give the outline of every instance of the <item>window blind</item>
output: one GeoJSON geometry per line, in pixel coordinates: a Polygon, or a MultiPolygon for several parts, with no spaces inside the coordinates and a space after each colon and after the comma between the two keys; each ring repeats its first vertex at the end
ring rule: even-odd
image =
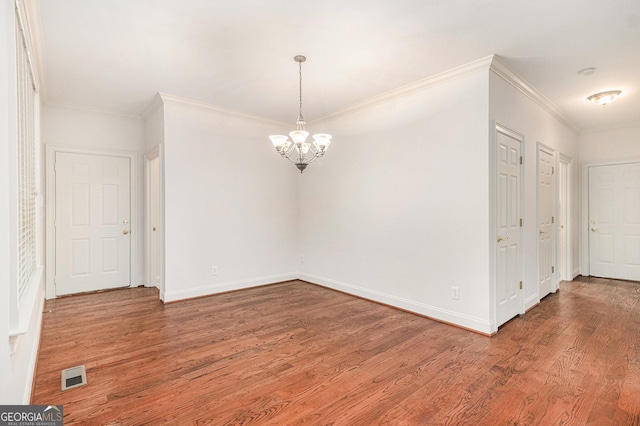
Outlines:
{"type": "Polygon", "coordinates": [[[35,113],[36,91],[27,49],[25,39],[18,19],[16,19],[17,61],[17,111],[18,197],[18,237],[17,241],[18,279],[18,292],[19,298],[23,295],[37,264],[36,241],[36,178],[37,174],[36,155],[36,130],[35,113]]]}

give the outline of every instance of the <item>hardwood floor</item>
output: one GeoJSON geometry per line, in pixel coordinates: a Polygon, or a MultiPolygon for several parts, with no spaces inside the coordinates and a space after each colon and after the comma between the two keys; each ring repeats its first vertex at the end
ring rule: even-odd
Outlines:
{"type": "Polygon", "coordinates": [[[225,425],[271,424],[374,425],[640,425],[640,283],[582,278],[561,285],[561,292],[546,297],[539,306],[505,324],[493,339],[306,283],[292,282],[164,305],[154,289],[139,288],[76,296],[46,302],[32,404],[64,404],[65,425],[85,424],[92,425],[206,424],[225,425]],[[88,385],[60,392],[60,370],[85,363],[88,385]]]}

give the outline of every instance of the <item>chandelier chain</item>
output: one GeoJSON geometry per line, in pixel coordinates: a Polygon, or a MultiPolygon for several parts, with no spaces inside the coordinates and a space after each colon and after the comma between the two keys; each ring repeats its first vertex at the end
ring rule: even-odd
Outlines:
{"type": "Polygon", "coordinates": [[[299,121],[304,121],[302,110],[302,73],[301,68],[302,66],[302,62],[299,62],[299,121]]]}

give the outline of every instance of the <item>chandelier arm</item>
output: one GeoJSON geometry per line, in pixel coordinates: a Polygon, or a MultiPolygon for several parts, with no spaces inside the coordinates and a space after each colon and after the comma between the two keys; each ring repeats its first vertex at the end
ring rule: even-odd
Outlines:
{"type": "Polygon", "coordinates": [[[295,164],[298,160],[296,160],[292,159],[293,153],[298,151],[294,148],[296,147],[292,145],[292,147],[286,152],[284,156],[289,160],[295,164]]]}
{"type": "Polygon", "coordinates": [[[313,157],[307,161],[307,164],[310,164],[318,158],[321,156],[317,154],[319,153],[314,153],[313,157]]]}

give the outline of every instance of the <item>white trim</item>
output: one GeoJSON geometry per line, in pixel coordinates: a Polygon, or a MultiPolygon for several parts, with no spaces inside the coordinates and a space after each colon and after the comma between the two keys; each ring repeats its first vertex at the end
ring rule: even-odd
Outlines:
{"type": "Polygon", "coordinates": [[[165,143],[158,143],[159,161],[159,187],[160,185],[159,198],[160,209],[159,214],[159,225],[161,234],[160,243],[160,300],[165,301],[166,283],[166,247],[165,232],[166,228],[165,213],[165,143]]]}
{"type": "MultiPolygon", "coordinates": [[[[581,173],[581,203],[580,246],[581,250],[580,263],[580,273],[584,276],[590,276],[589,229],[589,169],[592,167],[616,165],[640,163],[640,157],[634,157],[626,159],[614,160],[602,162],[590,162],[582,164],[581,173]]],[[[574,273],[574,277],[578,275],[574,273]]]]}
{"type": "MultiPolygon", "coordinates": [[[[280,126],[290,126],[290,124],[256,115],[224,107],[216,106],[199,101],[174,95],[163,93],[159,93],[161,100],[166,104],[173,104],[185,107],[204,111],[217,113],[228,116],[257,121],[264,123],[273,124],[280,126]]],[[[155,104],[158,100],[154,100],[150,106],[156,107],[155,104]]]]}
{"type": "Polygon", "coordinates": [[[613,125],[608,126],[596,127],[584,129],[580,132],[580,135],[591,133],[605,132],[613,130],[634,127],[640,127],[640,121],[631,122],[621,123],[613,125]]]}
{"type": "Polygon", "coordinates": [[[429,317],[438,320],[470,329],[490,335],[495,328],[495,323],[491,323],[483,319],[474,317],[434,306],[362,287],[357,285],[342,282],[327,278],[305,273],[299,273],[299,279],[318,285],[336,290],[366,299],[429,317]]]}
{"type": "MultiPolygon", "coordinates": [[[[19,317],[17,324],[10,324],[9,335],[10,339],[12,339],[12,346],[14,345],[16,338],[27,333],[29,328],[34,306],[38,301],[39,294],[43,275],[44,267],[40,264],[35,270],[31,276],[24,295],[20,300],[19,303],[18,313],[19,317]]],[[[15,348],[12,348],[11,354],[15,353],[15,348]]]]}
{"type": "Polygon", "coordinates": [[[534,307],[540,303],[540,301],[538,293],[537,293],[530,296],[524,300],[524,308],[525,312],[534,307]]]}
{"type": "Polygon", "coordinates": [[[26,31],[25,38],[26,38],[31,60],[35,59],[35,64],[31,62],[32,74],[35,80],[36,90],[40,95],[42,100],[46,99],[46,89],[44,80],[40,77],[45,75],[44,70],[44,62],[41,23],[41,15],[38,1],[34,1],[16,0],[17,8],[19,14],[19,18],[26,31]]]}
{"type": "Polygon", "coordinates": [[[489,70],[496,55],[490,55],[469,63],[465,64],[435,75],[382,93],[337,110],[309,123],[319,122],[327,119],[352,113],[362,109],[368,108],[395,98],[407,95],[464,77],[482,71],[489,70]]]}
{"type": "Polygon", "coordinates": [[[166,303],[193,298],[207,296],[225,292],[238,290],[265,285],[281,282],[295,280],[299,278],[298,273],[287,273],[242,280],[211,285],[207,285],[181,290],[171,291],[165,292],[162,300],[166,303]]]}
{"type": "Polygon", "coordinates": [[[16,15],[19,22],[19,29],[23,36],[26,47],[26,56],[36,93],[39,93],[40,89],[40,75],[37,63],[34,63],[33,56],[33,50],[32,30],[29,19],[28,20],[29,15],[26,10],[23,0],[15,0],[16,11],[16,15]]]}
{"type": "Polygon", "coordinates": [[[38,338],[33,342],[32,349],[29,355],[29,366],[25,382],[25,387],[22,399],[24,405],[30,404],[34,381],[40,344],[40,339],[41,333],[43,312],[45,300],[41,291],[38,291],[38,303],[35,312],[36,312],[34,336],[38,338]]]}
{"type": "MultiPolygon", "coordinates": [[[[497,255],[497,246],[495,243],[495,238],[497,234],[496,219],[497,196],[496,187],[497,183],[496,179],[497,171],[496,154],[497,132],[502,133],[520,141],[520,153],[524,160],[525,156],[525,137],[521,134],[495,121],[491,121],[489,140],[489,226],[488,251],[489,255],[490,321],[491,326],[490,333],[494,333],[498,331],[497,318],[497,273],[496,269],[497,255]]],[[[519,260],[521,264],[520,273],[520,279],[523,283],[523,289],[519,292],[520,315],[526,313],[524,295],[527,284],[524,279],[525,263],[524,227],[520,227],[520,247],[519,260]]],[[[521,216],[524,216],[524,193],[525,161],[522,163],[520,173],[520,208],[521,216]]]]}
{"type": "Polygon", "coordinates": [[[146,122],[149,118],[156,110],[162,106],[163,106],[163,102],[162,97],[160,93],[156,93],[152,100],[149,104],[143,111],[141,115],[141,118],[146,122]]]}
{"type": "MultiPolygon", "coordinates": [[[[573,205],[572,201],[573,191],[572,177],[573,173],[573,162],[572,158],[560,152],[558,158],[559,163],[563,163],[566,164],[566,185],[565,189],[566,197],[566,226],[565,233],[566,237],[565,256],[565,269],[563,273],[568,279],[572,280],[577,274],[573,276],[573,237],[575,230],[574,230],[572,213],[573,205]]],[[[562,181],[557,184],[561,185],[562,181]]]]}
{"type": "Polygon", "coordinates": [[[66,147],[46,145],[46,192],[47,196],[46,211],[46,266],[46,299],[56,298],[54,281],[55,277],[55,200],[55,160],[57,152],[129,158],[130,167],[130,231],[130,287],[136,287],[134,280],[137,275],[137,269],[138,235],[141,230],[138,221],[137,193],[138,181],[138,153],[131,151],[96,149],[81,147],[66,147]]]}
{"type": "Polygon", "coordinates": [[[538,141],[536,145],[536,234],[536,262],[538,294],[539,299],[541,299],[539,286],[540,280],[540,246],[538,239],[540,228],[540,196],[539,192],[540,180],[540,151],[543,151],[552,156],[552,163],[554,168],[551,185],[552,192],[551,196],[552,202],[552,209],[551,214],[554,220],[551,230],[552,266],[554,270],[551,274],[551,293],[555,293],[559,287],[558,272],[556,269],[557,261],[557,223],[554,221],[557,214],[557,181],[555,171],[558,168],[557,163],[558,161],[556,151],[550,147],[538,141]]]}
{"type": "MultiPolygon", "coordinates": [[[[155,279],[152,275],[151,270],[151,262],[150,258],[151,250],[151,237],[152,233],[150,215],[151,206],[150,187],[150,172],[149,165],[152,160],[158,159],[160,168],[160,144],[144,155],[144,187],[145,191],[144,198],[145,236],[145,287],[155,287],[155,279]]],[[[159,222],[157,231],[159,236],[158,241],[158,249],[162,254],[164,251],[164,229],[159,222]]],[[[160,290],[164,289],[164,278],[162,264],[160,264],[160,290]]],[[[162,204],[159,197],[158,204],[162,211],[162,204]]],[[[159,181],[159,192],[162,192],[159,181]]],[[[163,256],[161,255],[161,261],[163,260],[163,256]]],[[[159,175],[160,178],[160,170],[159,175]]]]}
{"type": "Polygon", "coordinates": [[[555,118],[572,130],[576,134],[580,134],[580,128],[576,125],[551,101],[506,64],[498,55],[494,55],[490,69],[497,75],[529,98],[555,118]]]}
{"type": "Polygon", "coordinates": [[[46,102],[45,106],[49,107],[58,108],[63,108],[78,111],[95,113],[113,116],[123,118],[139,121],[142,121],[142,116],[134,114],[129,114],[113,110],[104,109],[100,108],[74,104],[59,102],[46,102]]]}

